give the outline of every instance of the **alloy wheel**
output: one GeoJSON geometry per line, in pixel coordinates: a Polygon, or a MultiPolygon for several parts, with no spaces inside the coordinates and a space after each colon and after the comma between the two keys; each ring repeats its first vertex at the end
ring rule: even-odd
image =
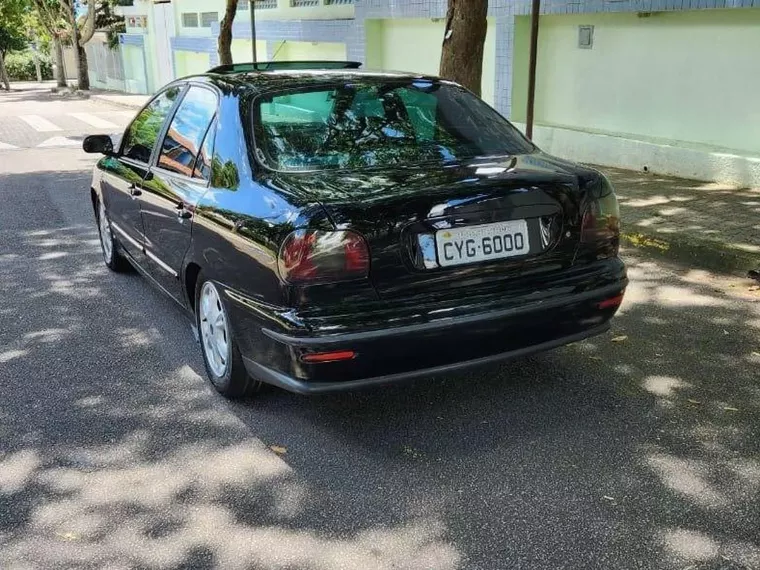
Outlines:
{"type": "Polygon", "coordinates": [[[101,200],[99,208],[98,222],[100,238],[104,257],[107,264],[111,263],[113,256],[113,241],[111,231],[110,223],[106,214],[105,207],[101,200]]]}
{"type": "Polygon", "coordinates": [[[229,365],[230,355],[230,339],[227,321],[217,289],[211,282],[205,282],[202,288],[198,306],[201,337],[207,362],[214,375],[220,378],[226,374],[229,365]]]}

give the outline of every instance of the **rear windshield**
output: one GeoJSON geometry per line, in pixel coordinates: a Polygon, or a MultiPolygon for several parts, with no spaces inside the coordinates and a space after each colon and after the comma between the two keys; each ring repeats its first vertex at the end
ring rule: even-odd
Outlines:
{"type": "Polygon", "coordinates": [[[275,170],[294,171],[419,164],[425,162],[452,163],[480,157],[504,156],[530,152],[533,147],[509,122],[478,98],[463,89],[450,84],[426,81],[413,81],[400,83],[351,83],[269,93],[258,97],[254,103],[254,130],[257,157],[267,166],[275,170]]]}

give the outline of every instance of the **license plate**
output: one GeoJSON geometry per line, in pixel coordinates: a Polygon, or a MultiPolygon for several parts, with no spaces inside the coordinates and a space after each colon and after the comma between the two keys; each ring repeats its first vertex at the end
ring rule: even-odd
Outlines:
{"type": "Polygon", "coordinates": [[[449,266],[473,263],[516,256],[524,255],[530,252],[527,221],[523,220],[512,220],[503,222],[436,231],[436,246],[439,264],[443,266],[449,266]]]}

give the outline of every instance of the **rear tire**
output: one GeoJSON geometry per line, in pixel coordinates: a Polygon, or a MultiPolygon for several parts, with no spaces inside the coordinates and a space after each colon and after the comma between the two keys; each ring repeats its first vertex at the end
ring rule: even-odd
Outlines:
{"type": "Polygon", "coordinates": [[[99,198],[96,203],[96,219],[98,226],[101,248],[106,266],[111,270],[115,272],[127,272],[131,267],[129,262],[123,255],[120,250],[118,242],[114,236],[104,203],[99,198]]]}
{"type": "Polygon", "coordinates": [[[198,334],[207,375],[216,390],[225,397],[232,399],[240,398],[258,388],[260,384],[248,375],[237,344],[231,333],[230,321],[218,287],[211,281],[206,279],[202,272],[198,275],[195,291],[195,311],[198,334]]]}

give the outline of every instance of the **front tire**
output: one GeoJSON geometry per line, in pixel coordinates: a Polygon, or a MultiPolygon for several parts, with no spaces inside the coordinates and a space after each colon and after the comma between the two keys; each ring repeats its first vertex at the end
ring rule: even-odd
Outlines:
{"type": "Polygon", "coordinates": [[[196,322],[206,373],[216,390],[227,398],[241,398],[258,386],[258,382],[251,379],[246,370],[236,342],[231,333],[230,321],[218,287],[201,273],[197,279],[195,306],[196,322]]]}
{"type": "Polygon", "coordinates": [[[101,247],[105,264],[110,269],[115,272],[124,272],[129,270],[130,264],[120,251],[111,226],[104,204],[102,200],[97,200],[96,222],[97,220],[101,247]]]}

